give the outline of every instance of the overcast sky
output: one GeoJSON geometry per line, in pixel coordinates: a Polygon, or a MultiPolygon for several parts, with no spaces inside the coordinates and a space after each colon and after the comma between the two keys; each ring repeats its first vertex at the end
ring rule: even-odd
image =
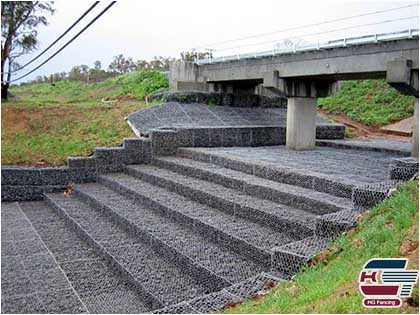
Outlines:
{"type": "MultiPolygon", "coordinates": [[[[120,0],[91,27],[61,53],[43,67],[23,80],[30,80],[39,75],[46,75],[54,72],[67,71],[73,66],[83,64],[91,66],[95,60],[100,60],[106,68],[114,55],[121,54],[138,59],[151,59],[155,56],[166,56],[179,57],[180,52],[189,48],[202,46],[217,49],[215,53],[221,55],[234,54],[245,49],[256,51],[265,49],[274,45],[273,41],[280,41],[285,38],[298,37],[308,41],[339,38],[345,36],[360,35],[384,31],[400,30],[418,26],[418,17],[411,19],[377,25],[366,26],[334,32],[333,30],[374,23],[399,18],[417,16],[419,8],[415,7],[338,22],[294,30],[293,32],[280,32],[267,36],[261,36],[247,40],[215,45],[210,44],[251,35],[277,31],[292,27],[327,21],[333,19],[404,6],[418,3],[418,1],[346,1],[340,0],[330,1],[314,0],[310,1],[296,0],[243,0],[239,1],[219,0],[200,1],[196,0],[140,0],[136,1],[120,0]],[[329,31],[321,36],[307,36],[311,33],[329,31]],[[251,44],[252,46],[230,49],[229,48],[251,44]]],[[[54,2],[56,13],[49,18],[49,25],[39,29],[39,52],[64,32],[94,1],[61,1],[54,2]]],[[[110,2],[102,1],[77,28],[49,52],[45,57],[51,54],[70,38],[110,2]]],[[[20,65],[35,56],[37,51],[20,59],[20,65]]],[[[32,65],[18,74],[31,69],[32,65]]]]}

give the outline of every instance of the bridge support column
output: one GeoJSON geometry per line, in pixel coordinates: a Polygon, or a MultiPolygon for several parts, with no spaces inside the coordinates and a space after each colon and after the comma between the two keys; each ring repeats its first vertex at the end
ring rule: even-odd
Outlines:
{"type": "Polygon", "coordinates": [[[338,89],[338,85],[336,81],[323,80],[301,79],[281,78],[278,71],[263,73],[263,87],[278,95],[288,97],[286,136],[286,147],[290,150],[311,150],[315,148],[316,128],[317,97],[324,97],[335,93],[338,89]]]}
{"type": "Polygon", "coordinates": [[[414,157],[418,157],[419,155],[419,99],[417,96],[415,100],[414,119],[413,129],[412,146],[412,154],[410,154],[414,157]]]}
{"type": "Polygon", "coordinates": [[[311,97],[289,97],[288,100],[287,116],[286,139],[286,147],[291,150],[310,150],[315,148],[316,122],[316,118],[317,98],[311,97]]]}

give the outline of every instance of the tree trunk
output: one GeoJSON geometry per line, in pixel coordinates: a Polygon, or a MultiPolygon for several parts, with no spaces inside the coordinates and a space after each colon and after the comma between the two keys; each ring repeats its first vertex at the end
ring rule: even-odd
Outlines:
{"type": "Polygon", "coordinates": [[[10,84],[11,79],[12,67],[12,62],[13,62],[11,57],[9,57],[8,60],[8,68],[7,79],[6,83],[9,84],[10,84]]]}
{"type": "MultiPolygon", "coordinates": [[[[6,60],[5,53],[6,55],[6,53],[2,51],[1,62],[1,82],[4,83],[4,77],[5,73],[4,72],[4,68],[6,60]]],[[[5,52],[5,49],[4,50],[5,52]]]]}
{"type": "Polygon", "coordinates": [[[1,99],[5,101],[9,100],[8,99],[8,92],[9,84],[7,83],[2,83],[1,86],[1,99]]]}
{"type": "Polygon", "coordinates": [[[2,74],[1,93],[1,99],[5,101],[9,100],[8,99],[8,90],[11,78],[11,67],[12,61],[9,57],[8,60],[8,67],[7,78],[5,82],[4,79],[4,67],[6,60],[2,61],[2,74]]]}

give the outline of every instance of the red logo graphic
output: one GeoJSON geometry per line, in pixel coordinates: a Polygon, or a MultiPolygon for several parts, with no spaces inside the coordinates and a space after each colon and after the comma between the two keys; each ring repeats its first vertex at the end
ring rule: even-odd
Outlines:
{"type": "Polygon", "coordinates": [[[418,270],[406,270],[407,259],[378,258],[369,260],[365,265],[359,276],[359,288],[361,292],[365,297],[362,304],[366,307],[384,308],[395,307],[399,307],[401,304],[401,298],[406,298],[411,296],[412,290],[418,279],[418,270]]]}

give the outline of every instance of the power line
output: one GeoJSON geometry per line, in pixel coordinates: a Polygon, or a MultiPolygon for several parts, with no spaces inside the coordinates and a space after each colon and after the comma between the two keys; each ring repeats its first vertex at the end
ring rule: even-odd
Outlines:
{"type": "Polygon", "coordinates": [[[332,23],[351,19],[355,18],[368,16],[382,13],[394,11],[407,8],[419,6],[419,4],[412,4],[408,5],[394,8],[377,11],[350,16],[329,20],[323,22],[315,23],[308,24],[284,29],[266,33],[263,33],[241,37],[234,39],[217,42],[211,44],[198,46],[194,49],[200,48],[211,47],[218,45],[221,45],[232,42],[245,40],[254,38],[267,36],[294,30],[316,26],[328,24],[332,23]]]}
{"type": "Polygon", "coordinates": [[[331,30],[312,33],[309,33],[297,35],[290,38],[291,37],[286,37],[274,40],[266,41],[235,46],[231,47],[224,48],[217,50],[213,50],[215,51],[219,51],[217,52],[235,49],[260,45],[274,43],[276,43],[282,40],[300,37],[303,36],[310,36],[321,35],[329,33],[333,33],[339,31],[347,30],[357,28],[382,24],[388,23],[405,20],[417,18],[420,16],[418,15],[415,16],[413,16],[398,18],[397,19],[385,20],[378,22],[363,24],[352,26],[345,27],[331,30]]]}
{"type": "Polygon", "coordinates": [[[52,47],[61,39],[72,29],[95,7],[100,3],[100,1],[96,1],[93,5],[80,16],[69,28],[52,43],[38,55],[34,58],[22,66],[15,70],[10,72],[12,74],[17,72],[21,70],[39,58],[52,47]]]}
{"type": "Polygon", "coordinates": [[[14,82],[19,80],[27,76],[37,70],[44,65],[58,54],[63,50],[78,37],[87,29],[93,24],[107,11],[118,1],[113,1],[103,10],[88,24],[78,33],[63,46],[56,52],[47,59],[42,63],[32,70],[22,76],[19,77],[13,80],[10,81],[14,82]]]}

